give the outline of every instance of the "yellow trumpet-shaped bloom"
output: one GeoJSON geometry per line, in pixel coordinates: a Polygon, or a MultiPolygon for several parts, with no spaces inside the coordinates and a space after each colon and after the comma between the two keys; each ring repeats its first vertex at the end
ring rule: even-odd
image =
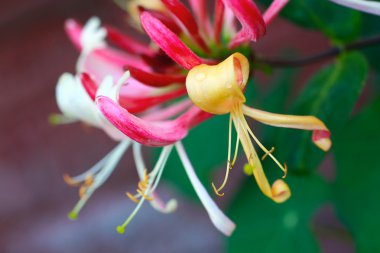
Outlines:
{"type": "Polygon", "coordinates": [[[284,173],[284,179],[287,173],[286,164],[282,165],[273,155],[274,147],[270,151],[259,141],[250,128],[245,118],[245,115],[257,120],[265,124],[281,127],[295,128],[309,130],[313,130],[313,140],[315,144],[323,150],[327,151],[331,147],[330,132],[322,121],[313,116],[302,116],[282,115],[266,112],[243,105],[246,100],[243,93],[249,77],[249,63],[245,56],[239,53],[235,53],[217,65],[212,66],[204,64],[199,65],[190,70],[187,76],[186,83],[188,94],[191,99],[200,109],[213,114],[230,114],[229,146],[228,151],[228,159],[225,178],[221,186],[218,189],[213,183],[213,187],[217,195],[224,196],[220,191],[224,188],[228,179],[228,175],[234,164],[237,155],[239,142],[241,143],[247,159],[248,164],[245,168],[246,172],[254,176],[261,191],[268,197],[277,203],[281,203],[285,201],[291,196],[291,192],[288,186],[283,179],[277,179],[271,186],[262,167],[261,163],[251,139],[265,152],[263,159],[269,155],[284,173]],[[232,121],[234,125],[237,133],[237,139],[234,157],[231,162],[231,133],[232,121]]]}

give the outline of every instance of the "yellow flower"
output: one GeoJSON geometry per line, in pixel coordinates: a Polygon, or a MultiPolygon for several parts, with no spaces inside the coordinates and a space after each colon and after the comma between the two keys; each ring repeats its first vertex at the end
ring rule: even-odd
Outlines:
{"type": "Polygon", "coordinates": [[[213,183],[214,191],[220,196],[224,195],[220,192],[226,184],[229,172],[234,164],[237,155],[239,142],[240,141],[246,156],[248,164],[245,168],[246,172],[254,176],[261,191],[268,197],[277,203],[281,203],[285,201],[291,196],[291,192],[288,186],[283,179],[278,179],[271,185],[270,185],[262,167],[261,162],[252,143],[252,139],[265,153],[262,160],[269,155],[284,173],[284,179],[287,173],[286,164],[282,165],[273,155],[274,148],[268,150],[257,138],[250,128],[246,120],[245,115],[263,123],[274,126],[309,130],[313,130],[313,140],[316,145],[326,152],[331,147],[330,132],[323,122],[314,116],[297,116],[276,114],[259,110],[245,105],[246,99],[243,93],[249,77],[249,63],[245,56],[239,53],[235,53],[217,65],[212,66],[204,64],[199,65],[191,69],[187,75],[186,86],[190,98],[198,107],[207,112],[214,114],[230,114],[230,120],[228,158],[225,180],[218,189],[213,183]],[[231,162],[231,135],[232,121],[234,125],[237,133],[237,139],[234,158],[231,162]]]}

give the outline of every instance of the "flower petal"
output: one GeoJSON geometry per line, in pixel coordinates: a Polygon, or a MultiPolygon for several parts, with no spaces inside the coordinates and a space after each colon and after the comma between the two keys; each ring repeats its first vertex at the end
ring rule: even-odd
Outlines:
{"type": "Polygon", "coordinates": [[[271,113],[256,109],[243,105],[243,113],[248,116],[262,123],[274,126],[281,127],[300,129],[307,130],[312,130],[313,132],[312,140],[318,147],[325,151],[329,150],[332,144],[330,138],[330,132],[323,122],[317,118],[313,116],[302,116],[286,115],[271,113]]]}
{"type": "Polygon", "coordinates": [[[223,25],[224,9],[225,9],[222,0],[216,0],[215,5],[214,24],[214,38],[217,43],[220,44],[221,40],[221,34],[223,25]]]}
{"type": "Polygon", "coordinates": [[[329,0],[331,1],[337,4],[338,4],[354,9],[364,12],[380,16],[380,3],[375,1],[354,0],[329,0]]]}
{"type": "Polygon", "coordinates": [[[130,65],[127,65],[125,68],[129,70],[131,72],[131,76],[137,80],[149,86],[158,87],[167,86],[173,84],[184,84],[186,80],[186,76],[185,75],[177,74],[164,74],[145,71],[143,70],[130,65]]]}
{"type": "Polygon", "coordinates": [[[97,113],[98,109],[86,92],[78,80],[72,75],[68,73],[64,73],[59,79],[56,88],[56,96],[57,102],[59,109],[63,112],[65,116],[79,120],[93,126],[99,126],[99,123],[97,113]]]}
{"type": "Polygon", "coordinates": [[[201,36],[199,32],[198,25],[195,20],[191,12],[178,0],[162,0],[168,10],[170,10],[172,14],[176,17],[178,21],[180,21],[184,27],[185,27],[189,34],[194,40],[205,52],[209,52],[209,49],[201,36]]]}
{"type": "Polygon", "coordinates": [[[228,6],[234,13],[237,18],[240,22],[242,26],[241,30],[233,39],[230,43],[230,47],[233,48],[243,43],[251,40],[255,41],[265,34],[266,30],[266,26],[264,21],[255,3],[251,0],[223,0],[226,6],[228,6]]]}
{"type": "Polygon", "coordinates": [[[166,146],[184,138],[187,134],[190,128],[210,117],[210,115],[203,112],[194,106],[183,115],[174,120],[151,122],[144,120],[133,115],[110,99],[104,96],[100,96],[96,98],[98,106],[108,120],[122,132],[133,140],[148,146],[166,146]]]}
{"type": "Polygon", "coordinates": [[[191,163],[187,155],[181,142],[177,142],[175,145],[178,153],[186,172],[195,191],[200,199],[208,214],[211,220],[217,229],[227,236],[230,236],[234,230],[236,226],[219,208],[209,195],[197,176],[191,163]]]}
{"type": "Polygon", "coordinates": [[[176,90],[161,94],[162,95],[140,96],[139,97],[133,96],[129,96],[120,94],[118,102],[119,102],[121,106],[125,108],[132,113],[138,113],[156,105],[158,105],[173,99],[183,96],[187,94],[187,92],[185,88],[180,88],[182,89],[176,89],[176,90]]]}
{"type": "Polygon", "coordinates": [[[81,82],[87,93],[93,101],[95,101],[96,93],[98,89],[98,86],[96,82],[91,78],[89,74],[85,73],[81,73],[80,76],[80,78],[81,82]]]}
{"type": "Polygon", "coordinates": [[[122,49],[123,49],[128,52],[134,54],[141,54],[151,56],[155,54],[155,52],[148,46],[150,45],[145,45],[145,44],[136,40],[136,39],[124,34],[117,29],[111,26],[106,26],[107,32],[107,38],[113,43],[122,49]]]}
{"type": "Polygon", "coordinates": [[[164,52],[176,62],[183,67],[187,69],[190,69],[202,63],[202,60],[193,52],[171,31],[159,20],[149,13],[145,11],[140,15],[142,25],[149,36],[164,52]]]}
{"type": "Polygon", "coordinates": [[[290,0],[274,0],[269,7],[265,12],[263,16],[264,22],[265,20],[266,25],[269,25],[273,20],[285,6],[289,1],[290,0]]]}
{"type": "Polygon", "coordinates": [[[211,29],[210,18],[207,10],[206,3],[207,5],[206,1],[202,0],[189,0],[189,3],[196,17],[196,20],[198,20],[198,24],[201,24],[200,28],[204,34],[208,35],[211,33],[211,29]]]}

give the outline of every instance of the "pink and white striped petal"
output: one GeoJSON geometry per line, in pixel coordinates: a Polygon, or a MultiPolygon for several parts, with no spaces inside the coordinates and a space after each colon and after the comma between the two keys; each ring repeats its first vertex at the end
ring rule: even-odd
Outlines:
{"type": "Polygon", "coordinates": [[[126,110],[109,98],[102,96],[95,98],[98,106],[104,115],[113,125],[130,138],[144,145],[151,146],[165,146],[176,142],[184,138],[192,127],[202,122],[211,116],[194,106],[181,116],[174,120],[151,122],[137,117],[126,110]]]}

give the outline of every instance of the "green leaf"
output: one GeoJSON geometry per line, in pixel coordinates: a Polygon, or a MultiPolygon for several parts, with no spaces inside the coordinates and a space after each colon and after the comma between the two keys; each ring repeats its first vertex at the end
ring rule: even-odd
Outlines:
{"type": "MultiPolygon", "coordinates": [[[[358,53],[343,54],[337,59],[335,63],[328,66],[320,71],[309,81],[300,95],[295,107],[293,114],[298,115],[312,115],[321,119],[331,131],[333,143],[335,136],[346,124],[363,88],[368,72],[368,66],[364,57],[358,53]]],[[[321,151],[312,143],[310,131],[293,130],[294,134],[289,136],[282,144],[281,148],[289,151],[286,157],[290,157],[288,164],[290,168],[305,171],[316,168],[326,153],[321,151]]]]}
{"type": "MultiPolygon", "coordinates": [[[[289,19],[297,24],[306,28],[315,29],[322,31],[328,37],[337,42],[345,42],[353,40],[359,36],[361,25],[361,13],[348,8],[337,5],[329,1],[313,0],[291,0],[280,14],[289,19]]],[[[268,5],[273,1],[271,0],[260,0],[267,5],[268,5]]]]}
{"type": "Polygon", "coordinates": [[[379,145],[380,141],[380,96],[378,99],[367,109],[354,118],[345,129],[337,136],[334,149],[337,168],[337,175],[334,187],[335,192],[334,197],[338,214],[347,225],[354,237],[356,242],[357,252],[380,252],[379,230],[380,224],[380,193],[379,189],[380,173],[379,145]]]}
{"type": "Polygon", "coordinates": [[[272,253],[315,252],[319,252],[319,247],[311,230],[311,219],[319,207],[328,200],[328,188],[324,181],[318,176],[309,177],[289,176],[287,181],[292,188],[292,196],[286,203],[277,204],[262,195],[253,179],[247,180],[236,199],[233,202],[229,214],[236,223],[237,227],[232,237],[228,239],[228,252],[233,253],[245,253],[249,252],[272,253]]]}

